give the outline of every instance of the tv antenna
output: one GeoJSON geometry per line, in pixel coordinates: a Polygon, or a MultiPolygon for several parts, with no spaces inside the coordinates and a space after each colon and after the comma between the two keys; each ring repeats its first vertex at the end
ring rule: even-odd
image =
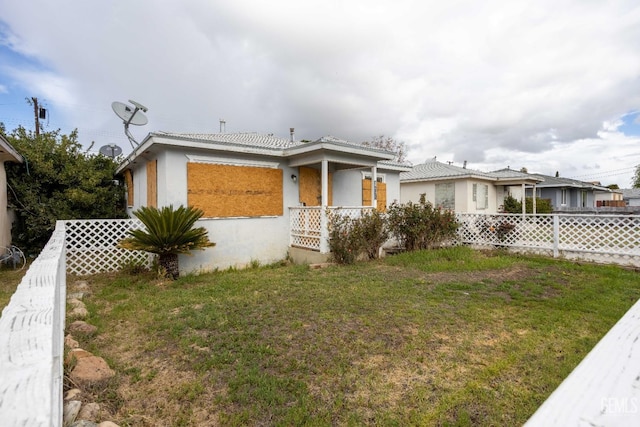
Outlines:
{"type": "Polygon", "coordinates": [[[122,153],[122,148],[115,144],[110,144],[102,146],[99,150],[99,152],[104,155],[112,158],[112,159],[118,156],[122,153]]]}
{"type": "Polygon", "coordinates": [[[130,124],[138,126],[144,125],[148,123],[148,119],[143,113],[148,111],[146,107],[132,100],[128,100],[135,107],[132,107],[124,103],[118,102],[112,102],[112,108],[117,116],[123,120],[125,134],[129,140],[133,148],[139,144],[132,135],[129,130],[129,126],[130,124]]]}

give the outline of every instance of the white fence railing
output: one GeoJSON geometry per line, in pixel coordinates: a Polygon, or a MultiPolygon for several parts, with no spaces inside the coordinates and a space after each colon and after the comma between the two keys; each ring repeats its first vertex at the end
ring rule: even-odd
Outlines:
{"type": "Polygon", "coordinates": [[[117,245],[119,241],[126,237],[129,230],[142,228],[143,224],[137,219],[97,219],[93,220],[68,220],[62,221],[66,230],[66,243],[67,273],[81,275],[89,275],[104,272],[116,271],[127,265],[131,264],[150,266],[152,259],[151,254],[141,251],[133,251],[120,248],[117,245]]]}
{"type": "Polygon", "coordinates": [[[0,318],[0,424],[4,426],[50,426],[57,427],[62,425],[63,347],[65,316],[66,277],[65,272],[65,232],[63,222],[58,222],[51,238],[39,256],[31,265],[8,304],[4,309],[0,318]]]}
{"type": "Polygon", "coordinates": [[[347,207],[327,207],[325,211],[319,206],[311,207],[290,207],[290,245],[323,252],[323,240],[328,249],[328,231],[326,225],[330,216],[334,214],[347,215],[353,217],[358,217],[364,212],[370,212],[374,208],[369,206],[347,207]]]}
{"type": "Polygon", "coordinates": [[[576,215],[562,214],[540,215],[502,214],[487,215],[483,214],[455,214],[461,226],[458,231],[458,242],[471,245],[509,247],[519,251],[543,253],[556,257],[577,258],[598,262],[640,266],[640,215],[576,215]]]}
{"type": "Polygon", "coordinates": [[[604,426],[615,427],[640,426],[640,302],[637,302],[596,345],[590,352],[532,416],[524,427],[604,426]]]}

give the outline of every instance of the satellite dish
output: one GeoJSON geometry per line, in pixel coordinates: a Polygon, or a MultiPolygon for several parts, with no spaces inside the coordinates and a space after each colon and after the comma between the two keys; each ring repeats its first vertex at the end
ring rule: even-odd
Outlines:
{"type": "Polygon", "coordinates": [[[102,146],[99,150],[100,153],[104,155],[109,157],[114,158],[122,153],[122,149],[118,145],[112,144],[107,144],[109,145],[102,146]]]}
{"type": "Polygon", "coordinates": [[[122,119],[126,123],[139,126],[147,124],[148,120],[146,116],[141,112],[131,107],[126,104],[119,102],[112,102],[112,108],[116,115],[122,119]]]}
{"type": "Polygon", "coordinates": [[[132,107],[124,103],[118,102],[112,102],[112,108],[116,115],[123,120],[125,134],[129,140],[133,148],[138,145],[138,142],[134,139],[129,130],[129,125],[133,125],[140,126],[148,123],[148,119],[143,113],[147,111],[147,108],[141,104],[132,100],[128,100],[135,107],[132,107]]]}

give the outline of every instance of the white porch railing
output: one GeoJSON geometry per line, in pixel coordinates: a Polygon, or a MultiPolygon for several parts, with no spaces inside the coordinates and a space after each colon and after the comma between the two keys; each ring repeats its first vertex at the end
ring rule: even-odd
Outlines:
{"type": "Polygon", "coordinates": [[[640,215],[573,215],[563,214],[541,215],[501,214],[488,215],[482,214],[460,214],[455,215],[461,225],[458,231],[458,242],[471,245],[508,247],[519,251],[543,253],[557,257],[561,255],[567,258],[579,258],[596,262],[640,266],[640,215]]]}
{"type": "Polygon", "coordinates": [[[51,238],[39,256],[31,265],[8,304],[4,309],[0,318],[0,424],[4,426],[49,426],[58,427],[62,425],[63,349],[63,335],[65,320],[66,277],[65,272],[65,232],[63,222],[58,222],[51,238]]]}
{"type": "Polygon", "coordinates": [[[290,207],[290,246],[299,247],[319,251],[322,253],[328,253],[328,230],[326,226],[329,217],[333,214],[347,215],[353,217],[358,217],[364,212],[370,212],[374,208],[370,206],[348,207],[328,207],[324,210],[319,206],[312,206],[306,207],[290,207]]]}

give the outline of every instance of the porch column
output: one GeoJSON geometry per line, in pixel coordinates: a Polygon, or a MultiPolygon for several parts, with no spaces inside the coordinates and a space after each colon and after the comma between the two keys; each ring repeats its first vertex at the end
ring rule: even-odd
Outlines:
{"type": "Polygon", "coordinates": [[[373,166],[371,170],[372,181],[371,190],[371,206],[375,208],[376,206],[377,208],[377,166],[373,166]]]}
{"type": "Polygon", "coordinates": [[[329,238],[327,214],[328,196],[328,160],[322,160],[321,165],[321,201],[320,224],[320,253],[329,253],[329,238]]]}
{"type": "Polygon", "coordinates": [[[536,201],[537,203],[537,197],[536,192],[537,194],[536,184],[533,184],[533,197],[532,201],[533,205],[533,214],[536,215],[537,211],[537,206],[536,201]]]}
{"type": "Polygon", "coordinates": [[[521,201],[522,207],[522,215],[525,216],[526,214],[526,188],[525,183],[522,183],[522,197],[521,201]]]}

